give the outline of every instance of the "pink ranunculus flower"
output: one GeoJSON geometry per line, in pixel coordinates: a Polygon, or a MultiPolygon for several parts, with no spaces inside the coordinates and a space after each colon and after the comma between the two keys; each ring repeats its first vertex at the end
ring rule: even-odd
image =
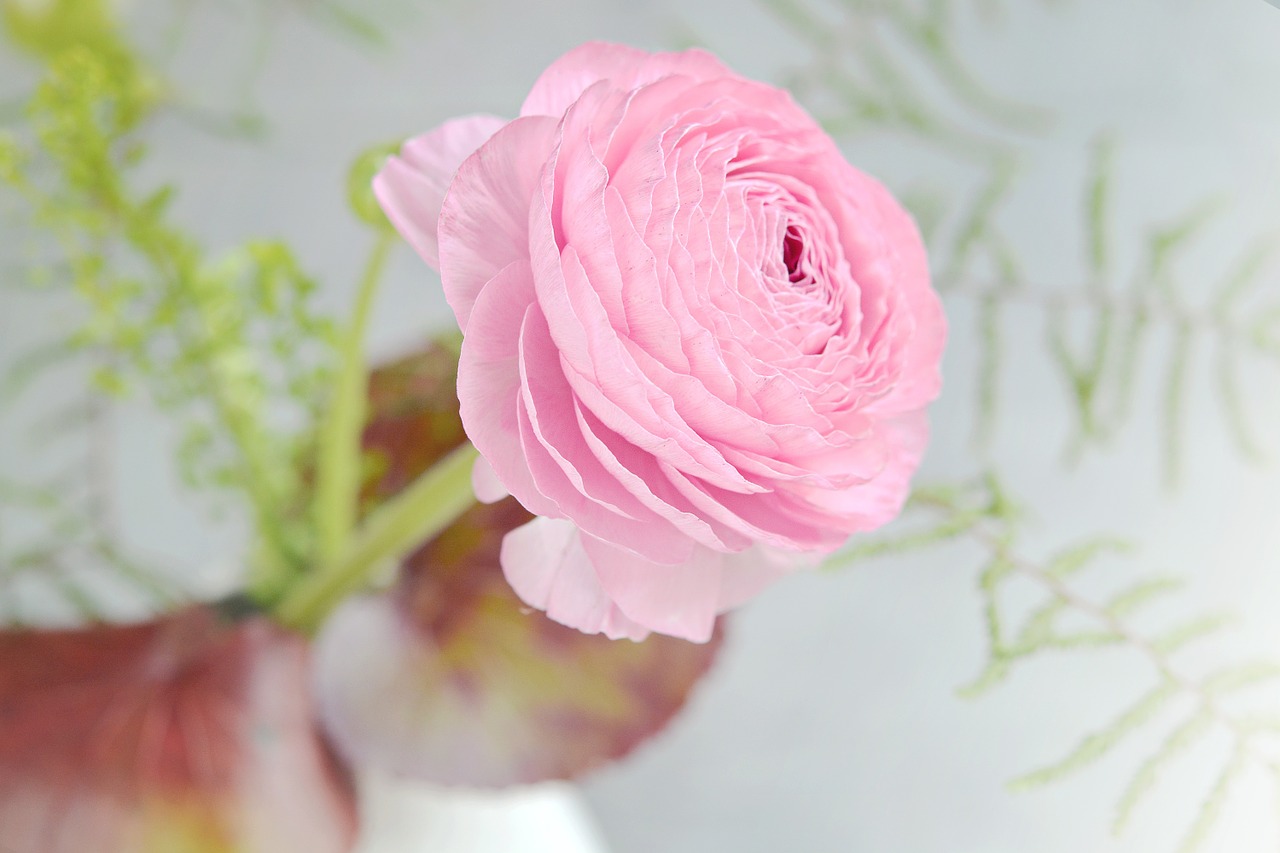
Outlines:
{"type": "Polygon", "coordinates": [[[483,457],[474,477],[478,496],[495,500],[508,491],[539,518],[508,534],[500,554],[507,579],[525,602],[582,631],[639,639],[652,630],[701,642],[709,637],[717,614],[744,602],[773,581],[839,548],[851,534],[881,526],[899,513],[928,439],[925,406],[938,394],[945,323],[915,223],[883,186],[847,163],[833,142],[785,91],[738,76],[706,51],[651,54],[621,45],[590,43],[563,55],[538,79],[515,121],[479,116],[457,119],[407,143],[375,179],[375,191],[391,220],[440,276],[464,335],[457,387],[465,430],[483,457]]]}

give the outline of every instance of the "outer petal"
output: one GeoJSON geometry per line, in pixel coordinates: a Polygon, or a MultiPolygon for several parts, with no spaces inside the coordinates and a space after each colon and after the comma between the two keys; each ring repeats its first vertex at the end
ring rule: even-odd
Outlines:
{"type": "Polygon", "coordinates": [[[557,122],[547,117],[520,118],[505,126],[458,168],[456,177],[441,207],[439,233],[440,270],[446,297],[454,311],[461,329],[466,333],[472,308],[485,284],[511,262],[529,260],[528,235],[529,212],[541,170],[553,150],[557,122]]]}
{"type": "MultiPolygon", "coordinates": [[[[507,534],[502,545],[501,564],[507,580],[521,599],[531,606],[543,610],[552,620],[587,633],[603,633],[612,639],[627,638],[638,641],[649,635],[649,629],[623,613],[603,590],[580,539],[579,530],[570,522],[556,519],[538,518],[507,534]]],[[[709,628],[697,638],[700,643],[710,638],[709,628]]]]}
{"type": "Polygon", "coordinates": [[[462,163],[505,124],[506,120],[490,115],[474,115],[449,120],[434,130],[405,142],[399,157],[392,157],[374,179],[374,192],[387,216],[401,234],[434,270],[440,268],[437,228],[443,202],[450,184],[462,163]]]}
{"type": "Polygon", "coordinates": [[[491,464],[483,457],[477,457],[473,467],[472,476],[472,486],[478,500],[484,503],[494,503],[509,495],[509,493],[498,477],[491,464]]]}
{"type": "Polygon", "coordinates": [[[847,530],[859,532],[874,530],[888,523],[899,515],[910,491],[910,481],[921,462],[928,444],[929,426],[926,411],[922,409],[885,420],[880,427],[891,448],[890,456],[883,471],[870,481],[843,491],[813,491],[805,496],[810,502],[826,511],[839,513],[848,519],[847,530]]]}
{"type": "Polygon", "coordinates": [[[741,605],[781,578],[795,571],[816,565],[817,555],[790,553],[758,547],[736,554],[724,554],[705,547],[698,547],[692,559],[680,565],[665,565],[652,562],[587,534],[580,534],[583,547],[602,590],[623,614],[648,629],[695,642],[705,642],[712,636],[717,614],[741,605]]]}
{"type": "Polygon", "coordinates": [[[926,250],[913,218],[878,180],[863,174],[863,188],[867,203],[878,219],[888,251],[892,285],[902,289],[915,326],[903,355],[898,379],[889,394],[867,407],[866,411],[887,414],[907,413],[922,407],[937,397],[942,385],[940,367],[947,336],[947,325],[940,298],[932,287],[926,250]]]}
{"type": "Polygon", "coordinates": [[[540,75],[521,108],[521,116],[544,115],[559,118],[585,90],[600,80],[610,80],[618,89],[629,90],[671,75],[681,75],[700,80],[736,75],[712,54],[696,49],[680,52],[650,53],[625,45],[602,42],[590,42],[573,49],[559,58],[540,75]]]}

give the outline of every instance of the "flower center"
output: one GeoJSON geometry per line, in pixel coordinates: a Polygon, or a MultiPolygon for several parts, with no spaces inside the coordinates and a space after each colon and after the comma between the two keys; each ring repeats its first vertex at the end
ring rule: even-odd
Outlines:
{"type": "Polygon", "coordinates": [[[789,280],[793,283],[797,283],[804,279],[806,275],[801,268],[801,260],[804,250],[803,240],[795,226],[789,225],[786,230],[783,246],[783,261],[788,273],[789,280]]]}

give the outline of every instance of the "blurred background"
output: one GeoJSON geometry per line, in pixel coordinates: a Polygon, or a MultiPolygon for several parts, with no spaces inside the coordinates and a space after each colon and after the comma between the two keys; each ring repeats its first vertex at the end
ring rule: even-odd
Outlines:
{"type": "MultiPolygon", "coordinates": [[[[513,116],[537,73],[568,48],[595,38],[653,49],[703,45],[743,74],[785,85],[835,134],[849,158],[907,200],[925,230],[951,324],[944,396],[931,412],[935,437],[919,481],[987,496],[993,474],[1019,514],[932,547],[865,555],[845,568],[793,578],[734,614],[719,662],[674,724],[627,759],[585,778],[579,787],[604,845],[616,853],[812,850],[973,853],[1200,850],[1252,853],[1280,845],[1280,755],[1263,736],[1280,718],[1262,674],[1229,725],[1219,720],[1152,770],[1144,763],[1215,697],[1233,669],[1280,657],[1280,475],[1268,461],[1280,455],[1280,267],[1268,253],[1280,234],[1280,11],[1263,0],[918,0],[740,0],[736,2],[415,0],[124,0],[126,31],[172,82],[180,103],[154,127],[139,182],[176,185],[175,217],[213,251],[258,235],[284,238],[321,283],[320,305],[339,318],[349,311],[369,241],[346,206],[346,176],[355,154],[473,111],[513,116]],[[961,695],[992,663],[992,608],[1016,625],[1054,600],[1068,627],[1124,616],[1126,638],[1101,649],[1068,642],[1006,657],[1007,676],[977,696],[961,695]],[[1180,579],[1184,586],[1139,611],[1115,597],[1151,577],[1180,579]],[[1184,690],[1148,714],[1129,714],[1169,667],[1184,690]],[[1058,762],[1084,741],[1086,751],[1046,785],[1011,791],[1009,781],[1058,762]],[[1111,825],[1135,777],[1148,793],[1117,837],[1111,825]],[[983,570],[1010,556],[1039,568],[1007,581],[983,570]],[[1098,545],[1098,535],[1123,537],[1132,549],[1098,545]],[[1052,563],[1072,547],[1084,568],[1052,563]]],[[[246,532],[240,518],[189,494],[174,471],[174,429],[143,402],[114,405],[88,443],[31,446],[30,433],[75,397],[74,380],[42,381],[2,411],[0,472],[16,480],[87,457],[115,469],[114,520],[122,541],[202,597],[234,590],[246,532]]],[[[434,275],[405,248],[397,251],[373,314],[372,354],[395,357],[453,322],[434,275]]],[[[0,291],[0,358],[9,363],[73,319],[63,304],[0,291]]],[[[0,593],[24,620],[62,624],[77,617],[62,599],[20,579],[0,593]]],[[[0,103],[33,79],[30,64],[6,46],[0,54],[0,103]]],[[[92,581],[115,618],[140,616],[145,605],[108,577],[92,581]]],[[[21,229],[0,225],[0,270],[19,271],[27,250],[21,229]]],[[[929,505],[912,510],[886,538],[934,528],[929,505]]],[[[21,539],[21,517],[2,530],[21,539]]]]}

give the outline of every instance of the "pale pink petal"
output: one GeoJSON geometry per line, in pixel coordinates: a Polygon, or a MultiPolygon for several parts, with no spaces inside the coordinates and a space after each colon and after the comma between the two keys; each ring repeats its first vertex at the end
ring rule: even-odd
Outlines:
{"type": "Polygon", "coordinates": [[[602,42],[588,42],[566,53],[545,70],[535,83],[521,109],[521,116],[542,115],[560,117],[585,90],[600,80],[608,80],[617,88],[626,91],[668,76],[681,75],[700,80],[732,75],[731,71],[712,54],[696,49],[680,52],[650,53],[625,45],[602,42]]]}
{"type": "Polygon", "coordinates": [[[758,546],[737,554],[724,554],[700,546],[691,559],[679,565],[666,565],[646,560],[630,552],[586,534],[580,534],[583,546],[602,588],[626,616],[655,632],[703,643],[712,635],[717,614],[741,605],[786,575],[815,566],[820,558],[812,553],[792,553],[758,546]]]}
{"type": "Polygon", "coordinates": [[[869,406],[867,410],[895,414],[919,409],[936,398],[941,388],[941,360],[947,337],[947,323],[940,299],[931,284],[927,253],[913,218],[879,182],[867,176],[863,189],[879,214],[891,260],[892,278],[888,285],[903,289],[913,322],[910,339],[903,354],[898,380],[889,394],[869,406]]]}
{"type": "Polygon", "coordinates": [[[540,311],[528,311],[521,334],[521,398],[518,408],[522,444],[529,469],[540,493],[557,504],[561,514],[584,530],[658,561],[672,563],[686,560],[694,545],[689,539],[640,502],[591,453],[574,414],[574,400],[540,311]]]}
{"type": "Polygon", "coordinates": [[[753,548],[739,554],[726,555],[717,605],[719,612],[724,613],[745,603],[782,578],[799,571],[816,568],[822,560],[821,554],[783,551],[758,544],[753,548]]]}
{"type": "Polygon", "coordinates": [[[891,450],[891,456],[882,473],[869,482],[838,491],[813,489],[804,495],[806,500],[826,511],[838,513],[847,520],[844,529],[848,533],[871,531],[898,517],[910,493],[910,479],[919,466],[928,443],[929,427],[926,411],[919,410],[883,421],[879,428],[891,450]]]}
{"type": "Polygon", "coordinates": [[[725,555],[699,545],[690,560],[678,565],[666,565],[654,562],[594,537],[582,534],[583,547],[603,591],[626,616],[648,629],[697,642],[705,642],[711,637],[719,607],[725,555]]]}
{"type": "Polygon", "coordinates": [[[776,579],[838,547],[848,535],[884,524],[899,512],[927,440],[923,408],[937,393],[945,323],[919,235],[909,215],[878,182],[848,165],[830,137],[781,89],[743,79],[701,51],[653,55],[626,46],[591,43],[562,56],[534,85],[519,118],[463,163],[444,203],[439,232],[442,275],[447,296],[467,334],[458,384],[466,429],[512,495],[536,514],[566,520],[553,528],[564,551],[548,558],[546,536],[513,535],[508,570],[527,600],[586,630],[597,630],[618,613],[649,630],[705,639],[719,610],[739,604],[776,579]]]}
{"type": "Polygon", "coordinates": [[[434,270],[440,267],[437,229],[442,205],[448,189],[460,165],[507,122],[503,119],[489,115],[474,115],[449,120],[434,130],[405,142],[399,157],[392,157],[374,179],[374,192],[386,214],[401,234],[434,270]]]}
{"type": "Polygon", "coordinates": [[[440,271],[446,297],[457,318],[461,329],[466,333],[472,308],[485,284],[509,263],[530,259],[528,232],[529,211],[541,170],[553,151],[557,122],[550,118],[520,118],[504,126],[457,169],[457,174],[441,207],[439,230],[440,271]]]}
{"type": "Polygon", "coordinates": [[[478,500],[484,503],[494,503],[508,496],[509,492],[498,477],[492,466],[483,456],[479,456],[474,463],[472,473],[472,482],[473,490],[478,500]]]}
{"type": "Polygon", "coordinates": [[[529,510],[540,515],[560,515],[556,505],[541,495],[532,478],[527,460],[521,446],[518,404],[520,393],[519,339],[525,313],[531,309],[533,286],[528,261],[514,261],[493,278],[477,300],[472,317],[472,332],[465,337],[458,366],[458,394],[461,418],[469,438],[489,464],[499,482],[529,510]]]}
{"type": "MultiPolygon", "coordinates": [[[[613,639],[626,638],[639,641],[649,634],[648,628],[624,614],[604,592],[583,547],[578,529],[571,522],[546,518],[538,518],[505,535],[501,552],[501,562],[505,577],[522,600],[531,606],[544,611],[550,619],[588,633],[603,633],[613,639]]],[[[709,630],[703,640],[711,636],[709,630]]]]}

